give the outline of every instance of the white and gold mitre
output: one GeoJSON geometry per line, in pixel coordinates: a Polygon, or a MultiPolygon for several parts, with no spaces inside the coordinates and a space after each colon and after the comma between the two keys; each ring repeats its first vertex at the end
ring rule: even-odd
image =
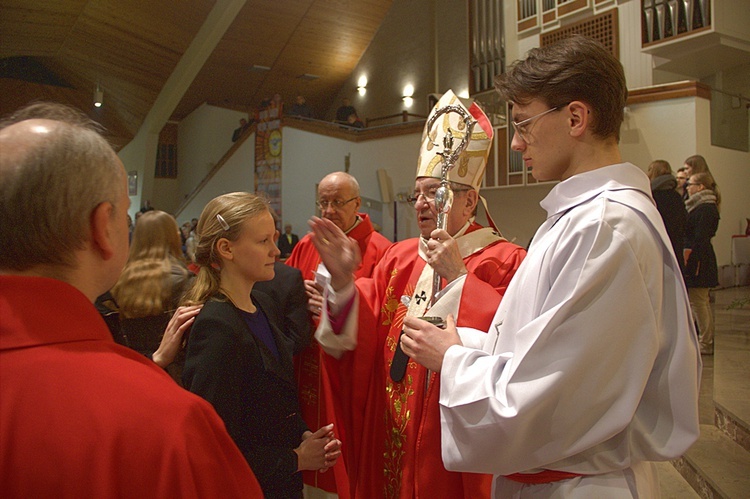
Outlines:
{"type": "MultiPolygon", "coordinates": [[[[470,186],[479,191],[483,178],[490,149],[492,144],[493,130],[488,118],[475,102],[467,111],[477,122],[473,129],[467,148],[461,153],[455,165],[448,173],[448,180],[454,182],[470,186]]],[[[461,115],[455,112],[448,112],[438,117],[429,131],[425,125],[422,137],[416,177],[430,177],[441,178],[442,157],[436,153],[443,152],[444,144],[443,140],[449,128],[457,146],[464,137],[467,127],[461,115]]],[[[448,90],[440,99],[432,110],[428,122],[437,111],[446,106],[459,106],[466,110],[466,108],[452,91],[448,90]]]]}

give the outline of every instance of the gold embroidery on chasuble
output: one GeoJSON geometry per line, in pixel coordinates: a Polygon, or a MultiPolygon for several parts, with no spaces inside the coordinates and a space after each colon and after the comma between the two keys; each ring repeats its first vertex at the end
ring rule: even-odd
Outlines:
{"type": "MultiPolygon", "coordinates": [[[[385,389],[388,402],[384,416],[386,432],[384,459],[384,473],[385,483],[384,498],[399,498],[403,471],[403,459],[406,453],[407,435],[407,428],[412,416],[409,403],[415,392],[413,388],[414,379],[412,375],[408,373],[400,383],[394,383],[390,377],[386,375],[386,385],[385,389]]],[[[407,308],[401,301],[401,296],[412,296],[415,288],[414,283],[408,283],[404,289],[397,293],[397,289],[402,285],[395,280],[399,269],[394,269],[391,273],[391,277],[386,292],[382,313],[385,317],[381,325],[389,327],[389,332],[386,338],[386,368],[390,370],[403,322],[407,312],[407,308]]],[[[416,367],[416,363],[410,362],[408,366],[410,370],[416,367]]]]}
{"type": "Polygon", "coordinates": [[[384,317],[382,324],[386,326],[392,324],[394,316],[399,304],[399,299],[395,296],[393,282],[394,279],[398,273],[398,269],[393,269],[391,272],[388,287],[387,285],[383,304],[381,308],[381,313],[384,317]]]}
{"type": "Polygon", "coordinates": [[[408,284],[402,293],[396,293],[396,283],[394,283],[399,272],[399,269],[392,269],[389,281],[381,309],[381,314],[383,318],[381,326],[392,326],[391,329],[397,328],[400,330],[404,318],[406,313],[406,309],[401,302],[401,295],[412,296],[414,285],[408,284]]]}
{"type": "Polygon", "coordinates": [[[303,405],[312,405],[317,404],[318,396],[316,391],[308,387],[309,388],[303,388],[300,392],[300,398],[303,405]]]}
{"type": "Polygon", "coordinates": [[[395,383],[387,376],[386,393],[388,397],[388,407],[385,414],[386,436],[384,459],[384,473],[385,483],[384,498],[395,498],[399,496],[402,477],[402,462],[405,451],[407,437],[406,433],[408,424],[411,418],[411,412],[408,407],[408,399],[414,395],[412,375],[408,374],[401,383],[395,383]]]}

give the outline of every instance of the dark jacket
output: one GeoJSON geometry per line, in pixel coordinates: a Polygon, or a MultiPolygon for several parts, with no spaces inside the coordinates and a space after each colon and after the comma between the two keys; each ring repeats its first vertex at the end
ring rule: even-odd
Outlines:
{"type": "Polygon", "coordinates": [[[687,221],[687,213],[684,202],[681,195],[676,190],[676,179],[671,174],[657,177],[651,181],[652,194],[659,212],[662,218],[673,248],[674,253],[678,261],[681,270],[684,270],[684,260],[683,256],[684,242],[684,237],[687,221]]]}
{"type": "Polygon", "coordinates": [[[229,433],[247,460],[261,485],[267,498],[302,497],[302,475],[297,471],[297,457],[293,449],[299,446],[303,433],[308,429],[300,415],[293,372],[291,340],[287,339],[276,325],[283,321],[273,299],[255,289],[252,293],[253,301],[268,318],[279,354],[279,358],[251,331],[237,308],[228,301],[208,301],[197,317],[189,335],[183,378],[184,387],[211,402],[225,423],[229,433]]]}
{"type": "Polygon", "coordinates": [[[342,105],[337,109],[336,114],[336,121],[346,124],[349,116],[356,113],[356,109],[351,105],[347,106],[342,105]]]}
{"type": "Polygon", "coordinates": [[[291,234],[291,243],[287,240],[287,235],[284,233],[279,236],[278,243],[278,247],[281,253],[281,258],[287,258],[291,253],[294,247],[299,241],[298,234],[291,234]]]}
{"type": "Polygon", "coordinates": [[[282,333],[293,342],[293,352],[295,356],[309,346],[313,334],[308,308],[308,300],[301,272],[297,269],[276,261],[274,265],[275,276],[272,280],[259,282],[254,285],[254,289],[262,292],[271,297],[278,306],[283,316],[282,333]]]}
{"type": "Polygon", "coordinates": [[[692,249],[684,271],[685,283],[688,288],[710,288],[718,286],[718,272],[717,261],[711,241],[717,230],[719,221],[719,213],[716,204],[707,203],[699,205],[688,214],[685,241],[685,249],[692,249]]]}

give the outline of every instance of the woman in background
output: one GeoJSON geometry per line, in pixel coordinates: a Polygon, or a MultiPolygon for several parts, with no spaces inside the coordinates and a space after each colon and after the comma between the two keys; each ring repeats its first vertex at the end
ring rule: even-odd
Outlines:
{"type": "Polygon", "coordinates": [[[702,354],[713,355],[714,323],[709,297],[709,289],[718,286],[718,270],[716,257],[710,240],[717,231],[719,220],[720,196],[718,189],[711,175],[705,172],[691,175],[686,185],[689,196],[686,202],[688,217],[686,230],[684,256],[685,265],[684,276],[694,317],[699,329],[699,341],[702,354]]]}
{"type": "Polygon", "coordinates": [[[164,211],[153,210],[143,213],[135,227],[128,260],[117,282],[110,292],[117,305],[123,334],[127,337],[129,346],[150,357],[158,348],[165,328],[185,291],[192,276],[186,268],[182,254],[180,232],[174,217],[164,211]]]}
{"type": "Polygon", "coordinates": [[[678,169],[676,175],[677,185],[676,189],[682,198],[683,202],[687,199],[688,195],[685,187],[688,177],[687,171],[688,167],[684,166],[678,169]]]}
{"type": "Polygon", "coordinates": [[[675,177],[672,173],[670,164],[664,160],[655,160],[648,166],[648,175],[651,181],[652,194],[659,212],[662,218],[673,248],[674,254],[682,270],[684,266],[683,254],[684,242],[684,236],[687,219],[687,213],[681,194],[676,190],[678,183],[675,177]]]}
{"type": "Polygon", "coordinates": [[[688,178],[694,174],[703,173],[711,173],[708,166],[707,162],[703,156],[699,155],[694,155],[689,157],[685,160],[684,165],[688,178]]]}
{"type": "Polygon", "coordinates": [[[274,278],[274,263],[279,252],[275,244],[276,228],[266,201],[250,193],[232,193],[216,197],[205,206],[198,223],[196,261],[200,271],[185,298],[185,304],[204,304],[192,327],[188,341],[183,381],[186,388],[211,402],[224,421],[230,435],[243,453],[259,481],[267,498],[302,498],[302,470],[326,470],[334,465],[340,454],[340,442],[334,437],[332,424],[311,433],[300,416],[292,360],[292,342],[278,327],[284,323],[276,303],[266,295],[253,289],[254,283],[274,278]]]}

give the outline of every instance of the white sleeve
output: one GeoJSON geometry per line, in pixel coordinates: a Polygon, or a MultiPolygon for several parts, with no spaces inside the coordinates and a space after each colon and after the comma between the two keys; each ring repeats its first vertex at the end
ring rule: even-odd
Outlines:
{"type": "Polygon", "coordinates": [[[355,350],[357,343],[357,332],[359,296],[353,283],[351,283],[336,293],[330,285],[324,290],[324,306],[322,310],[318,326],[315,332],[315,338],[326,353],[338,359],[347,351],[355,350]],[[350,299],[354,300],[339,335],[334,332],[330,322],[329,309],[336,314],[350,299]]]}
{"type": "Polygon", "coordinates": [[[472,328],[464,327],[458,327],[457,330],[463,346],[468,348],[477,349],[482,349],[487,337],[487,333],[472,328]]]}

